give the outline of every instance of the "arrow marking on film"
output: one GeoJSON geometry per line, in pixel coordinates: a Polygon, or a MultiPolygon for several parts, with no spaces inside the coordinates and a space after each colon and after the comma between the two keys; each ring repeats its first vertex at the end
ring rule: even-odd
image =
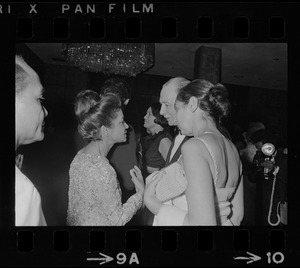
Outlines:
{"type": "Polygon", "coordinates": [[[100,264],[101,265],[105,263],[107,263],[115,259],[113,259],[113,258],[109,256],[102,253],[100,253],[98,254],[102,256],[102,258],[87,258],[88,261],[101,261],[100,264]]]}
{"type": "Polygon", "coordinates": [[[257,261],[261,259],[261,257],[256,255],[249,252],[245,252],[251,256],[247,257],[234,257],[235,260],[250,260],[246,262],[248,263],[247,264],[251,263],[255,261],[257,261]]]}

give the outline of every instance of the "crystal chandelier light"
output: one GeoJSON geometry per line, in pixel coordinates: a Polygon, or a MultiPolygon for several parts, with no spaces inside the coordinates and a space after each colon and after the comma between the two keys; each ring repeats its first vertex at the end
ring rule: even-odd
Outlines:
{"type": "Polygon", "coordinates": [[[109,75],[113,74],[127,76],[135,76],[140,73],[145,71],[152,67],[154,63],[154,43],[65,43],[62,47],[62,53],[66,60],[86,71],[97,72],[109,75]]]}

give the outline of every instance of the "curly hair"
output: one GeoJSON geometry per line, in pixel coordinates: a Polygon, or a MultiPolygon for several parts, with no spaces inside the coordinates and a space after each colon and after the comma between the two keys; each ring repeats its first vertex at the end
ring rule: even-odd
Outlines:
{"type": "Polygon", "coordinates": [[[89,141],[93,140],[97,140],[101,139],[100,130],[101,126],[111,127],[113,118],[114,120],[117,116],[117,112],[121,109],[121,103],[118,97],[113,94],[105,94],[100,97],[97,93],[91,90],[85,90],[78,93],[75,100],[75,114],[77,118],[78,122],[78,131],[81,136],[89,141]]]}

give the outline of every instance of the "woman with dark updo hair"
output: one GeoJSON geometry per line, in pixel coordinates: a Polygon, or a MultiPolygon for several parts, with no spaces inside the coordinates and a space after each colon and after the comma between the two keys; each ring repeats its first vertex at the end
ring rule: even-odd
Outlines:
{"type": "Polygon", "coordinates": [[[182,154],[179,160],[166,168],[165,173],[171,176],[158,176],[146,185],[144,201],[149,210],[156,215],[156,225],[218,225],[225,226],[240,225],[243,218],[243,185],[241,163],[238,152],[233,143],[225,136],[222,125],[223,121],[229,113],[230,104],[226,88],[221,84],[214,85],[206,80],[197,79],[180,89],[175,104],[177,124],[182,134],[193,137],[184,143],[181,149],[182,154]],[[170,205],[162,203],[162,198],[168,194],[171,201],[175,196],[177,200],[170,205]]]}
{"type": "Polygon", "coordinates": [[[157,102],[151,104],[146,113],[144,117],[144,126],[146,130],[149,135],[145,137],[143,142],[144,146],[143,150],[144,152],[144,159],[146,167],[148,173],[152,173],[160,169],[165,166],[165,161],[172,142],[172,138],[169,132],[169,128],[167,120],[159,113],[161,105],[157,102]]]}
{"type": "MultiPolygon", "coordinates": [[[[143,162],[146,175],[153,173],[159,170],[165,166],[165,162],[172,142],[172,138],[169,132],[169,127],[168,122],[164,116],[160,115],[161,103],[155,102],[150,105],[144,117],[144,126],[148,135],[142,139],[143,162]]],[[[153,219],[153,214],[148,211],[145,207],[143,213],[143,221],[142,219],[144,225],[152,225],[153,219]]]]}
{"type": "Polygon", "coordinates": [[[85,90],[78,94],[75,101],[75,112],[78,122],[78,133],[85,139],[90,142],[78,152],[71,163],[69,173],[70,180],[68,193],[69,197],[67,217],[67,225],[76,226],[117,226],[124,225],[128,222],[141,206],[143,197],[144,187],[143,178],[140,169],[136,166],[130,170],[131,177],[136,189],[136,193],[129,198],[126,203],[122,205],[121,198],[121,190],[116,176],[116,172],[110,164],[107,158],[107,154],[115,143],[126,142],[126,131],[128,127],[124,120],[119,98],[113,94],[105,94],[100,97],[97,93],[91,90],[85,90]]]}

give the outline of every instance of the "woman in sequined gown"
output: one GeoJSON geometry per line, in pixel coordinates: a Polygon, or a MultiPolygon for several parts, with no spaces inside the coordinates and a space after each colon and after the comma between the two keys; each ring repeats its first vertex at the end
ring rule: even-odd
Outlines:
{"type": "Polygon", "coordinates": [[[75,111],[78,121],[78,130],[80,134],[90,142],[76,154],[70,166],[69,175],[70,179],[68,197],[67,225],[76,226],[123,226],[128,222],[141,206],[143,197],[144,185],[142,174],[138,167],[134,166],[130,171],[133,183],[135,184],[136,193],[129,198],[126,203],[122,204],[121,199],[121,190],[116,176],[116,172],[110,164],[106,157],[109,151],[114,144],[126,141],[126,130],[128,127],[124,120],[120,100],[113,94],[106,94],[100,97],[96,92],[89,90],[85,90],[78,94],[75,101],[75,111]]]}
{"type": "Polygon", "coordinates": [[[144,198],[145,204],[152,213],[156,215],[156,225],[204,225],[209,226],[218,225],[225,226],[240,225],[243,218],[244,207],[243,202],[243,184],[241,163],[238,152],[233,143],[227,138],[222,126],[222,121],[228,114],[230,105],[226,88],[220,84],[215,85],[205,80],[197,79],[180,89],[175,104],[177,124],[183,135],[194,136],[184,143],[181,149],[181,156],[179,160],[164,169],[160,176],[153,177],[150,183],[147,177],[144,198]],[[166,199],[169,203],[165,203],[166,199]]]}

